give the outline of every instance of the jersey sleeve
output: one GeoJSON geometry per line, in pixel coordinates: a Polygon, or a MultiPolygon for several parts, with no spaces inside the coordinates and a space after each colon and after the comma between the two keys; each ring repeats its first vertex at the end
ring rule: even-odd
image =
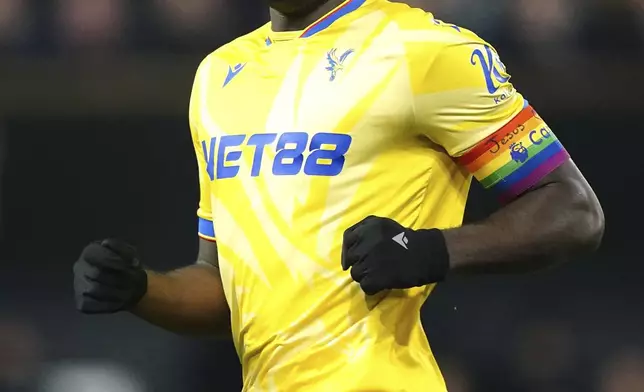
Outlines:
{"type": "Polygon", "coordinates": [[[202,97],[200,76],[204,71],[206,60],[200,66],[197,72],[190,99],[189,116],[189,120],[192,140],[197,160],[200,195],[199,206],[197,211],[198,221],[198,234],[201,238],[212,241],[216,239],[215,235],[211,199],[211,189],[212,183],[208,170],[207,153],[210,141],[203,128],[200,114],[202,97]]]}
{"type": "MultiPolygon", "coordinates": [[[[553,132],[527,101],[511,84],[509,75],[494,48],[470,33],[475,39],[466,37],[444,44],[430,61],[414,92],[415,112],[418,130],[437,144],[441,146],[461,165],[467,168],[484,187],[494,191],[504,203],[523,193],[570,158],[568,154],[553,132]]],[[[453,35],[462,34],[458,30],[453,35]]]]}

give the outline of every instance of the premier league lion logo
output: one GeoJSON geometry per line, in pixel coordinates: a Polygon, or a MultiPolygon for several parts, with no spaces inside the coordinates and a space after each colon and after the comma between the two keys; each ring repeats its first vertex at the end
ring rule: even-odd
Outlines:
{"type": "Polygon", "coordinates": [[[529,154],[527,149],[522,145],[522,142],[517,142],[519,143],[515,143],[511,144],[510,149],[511,158],[515,161],[519,163],[523,163],[529,158],[529,154]]]}

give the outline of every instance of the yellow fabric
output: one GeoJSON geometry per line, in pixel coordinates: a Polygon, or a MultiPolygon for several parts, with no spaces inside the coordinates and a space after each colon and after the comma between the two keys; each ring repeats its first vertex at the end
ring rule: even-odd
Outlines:
{"type": "MultiPolygon", "coordinates": [[[[231,312],[234,341],[243,366],[244,391],[394,391],[443,392],[445,385],[422,328],[419,311],[433,286],[365,296],[340,265],[342,231],[369,215],[391,217],[406,227],[419,228],[460,226],[471,178],[445,151],[457,156],[503,126],[523,107],[523,100],[505,80],[494,94],[487,91],[486,76],[495,78],[495,71],[486,72],[480,62],[472,64],[474,50],[485,54],[487,45],[472,33],[438,21],[423,11],[383,0],[368,0],[310,37],[272,32],[269,24],[218,49],[204,60],[197,72],[190,109],[191,128],[200,168],[201,197],[199,218],[214,222],[219,252],[220,271],[231,312]]],[[[505,71],[495,53],[489,65],[503,78],[505,71]]],[[[339,8],[355,5],[355,0],[349,0],[339,8]]]]}

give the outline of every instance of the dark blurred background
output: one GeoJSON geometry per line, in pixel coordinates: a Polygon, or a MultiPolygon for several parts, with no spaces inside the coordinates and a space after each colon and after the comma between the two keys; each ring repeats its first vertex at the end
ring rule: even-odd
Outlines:
{"type": "MultiPolygon", "coordinates": [[[[88,240],[117,235],[137,243],[148,266],[164,270],[191,263],[196,255],[195,213],[197,196],[196,168],[187,125],[187,107],[192,80],[199,61],[221,44],[266,22],[267,8],[251,0],[0,0],[0,275],[0,391],[89,392],[183,392],[240,390],[240,369],[231,343],[185,339],[166,333],[126,315],[85,318],[73,310],[71,265],[88,240]]],[[[607,219],[607,233],[600,252],[546,272],[531,275],[453,280],[441,285],[430,298],[423,313],[426,330],[452,392],[644,392],[644,253],[640,244],[643,218],[640,187],[644,176],[644,165],[638,149],[643,142],[644,76],[644,0],[417,0],[410,3],[434,12],[439,18],[473,29],[498,48],[516,83],[557,133],[600,196],[607,219]]],[[[480,219],[498,206],[475,185],[466,219],[480,219]]]]}

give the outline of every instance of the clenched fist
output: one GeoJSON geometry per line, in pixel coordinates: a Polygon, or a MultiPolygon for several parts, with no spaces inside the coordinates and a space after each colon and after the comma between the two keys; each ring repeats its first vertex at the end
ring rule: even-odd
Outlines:
{"type": "Polygon", "coordinates": [[[102,241],[89,244],[82,252],[79,259],[74,265],[74,284],[76,308],[81,312],[87,314],[112,313],[128,309],[136,305],[147,291],[147,275],[137,257],[135,248],[120,240],[108,239],[102,241]]]}
{"type": "Polygon", "coordinates": [[[438,282],[444,279],[449,270],[449,257],[443,233],[438,229],[422,230],[414,230],[404,227],[392,219],[381,217],[369,216],[344,232],[341,262],[343,270],[350,270],[351,277],[358,283],[367,295],[372,295],[384,290],[395,289],[406,289],[438,282]]]}

